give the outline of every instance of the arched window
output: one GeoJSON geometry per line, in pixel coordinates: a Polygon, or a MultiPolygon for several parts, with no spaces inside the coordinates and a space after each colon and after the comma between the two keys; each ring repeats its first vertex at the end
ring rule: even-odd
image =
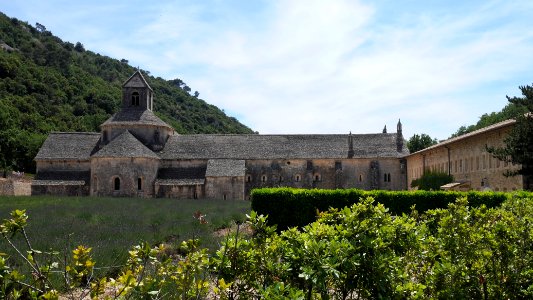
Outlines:
{"type": "Polygon", "coordinates": [[[359,176],[359,182],[362,182],[363,178],[361,173],[359,176]]]}
{"type": "Polygon", "coordinates": [[[114,180],[114,190],[116,191],[120,190],[120,180],[117,176],[114,180]]]}
{"type": "Polygon", "coordinates": [[[247,178],[247,182],[251,182],[251,175],[248,175],[247,178]]]}
{"type": "Polygon", "coordinates": [[[133,92],[132,94],[131,101],[131,105],[134,106],[139,106],[140,102],[140,96],[138,92],[133,92]]]}
{"type": "Polygon", "coordinates": [[[320,174],[315,174],[314,177],[314,181],[318,182],[319,181],[321,180],[320,174]]]}
{"type": "Polygon", "coordinates": [[[300,182],[301,178],[300,175],[296,175],[295,177],[295,181],[298,182],[300,182]]]}
{"type": "Polygon", "coordinates": [[[262,182],[266,182],[267,178],[267,176],[266,175],[262,175],[261,180],[262,182]]]}

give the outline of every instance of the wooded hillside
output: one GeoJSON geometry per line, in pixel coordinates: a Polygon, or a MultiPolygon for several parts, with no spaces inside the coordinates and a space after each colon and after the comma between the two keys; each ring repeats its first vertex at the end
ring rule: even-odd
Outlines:
{"type": "MultiPolygon", "coordinates": [[[[50,131],[99,131],[99,125],[117,111],[121,98],[121,85],[135,70],[126,59],[115,59],[86,50],[82,43],[65,42],[54,36],[41,24],[37,23],[35,27],[27,23],[0,13],[0,169],[12,169],[30,172],[34,170],[33,157],[50,131]]],[[[162,119],[175,128],[178,133],[254,133],[251,129],[229,116],[219,109],[198,98],[199,92],[193,92],[181,79],[165,80],[159,77],[150,76],[148,71],[141,70],[154,90],[154,111],[162,119]]]]}

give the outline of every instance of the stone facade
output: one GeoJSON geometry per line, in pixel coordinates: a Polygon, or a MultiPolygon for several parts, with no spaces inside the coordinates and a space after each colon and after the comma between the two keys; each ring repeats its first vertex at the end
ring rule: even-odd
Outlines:
{"type": "Polygon", "coordinates": [[[18,196],[31,195],[31,185],[29,181],[15,179],[9,178],[0,178],[0,196],[18,196]]]}
{"type": "Polygon", "coordinates": [[[400,121],[396,133],[356,134],[306,135],[209,134],[179,135],[153,113],[153,91],[140,72],[136,72],[124,83],[121,109],[101,125],[101,133],[51,133],[36,156],[37,173],[32,185],[32,194],[36,194],[149,197],[236,199],[247,199],[254,188],[283,186],[305,188],[323,188],[327,189],[348,188],[402,190],[407,188],[407,178],[405,156],[409,153],[405,146],[400,121]]]}
{"type": "Polygon", "coordinates": [[[450,139],[433,146],[407,156],[408,175],[407,182],[409,183],[423,175],[425,171],[438,171],[453,175],[455,182],[465,190],[478,190],[511,191],[523,189],[524,185],[523,176],[507,177],[502,174],[509,170],[516,170],[518,166],[505,163],[493,158],[486,150],[486,146],[502,146],[504,139],[514,124],[514,120],[508,120],[473,132],[459,137],[450,139]]]}

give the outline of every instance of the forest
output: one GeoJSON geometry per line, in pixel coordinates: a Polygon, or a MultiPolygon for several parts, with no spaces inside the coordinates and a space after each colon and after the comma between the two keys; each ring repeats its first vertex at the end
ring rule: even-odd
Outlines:
{"type": "MultiPolygon", "coordinates": [[[[46,30],[45,25],[37,23],[35,27],[23,21],[0,14],[0,170],[15,170],[33,173],[35,169],[34,157],[49,132],[56,131],[81,131],[98,132],[100,124],[118,110],[121,99],[121,85],[137,70],[128,64],[128,59],[116,59],[86,50],[81,42],[74,43],[62,40],[46,30]]],[[[140,70],[154,90],[154,112],[181,134],[210,133],[253,133],[253,131],[233,117],[226,115],[223,111],[199,98],[199,91],[194,91],[181,79],[166,80],[162,78],[151,76],[149,71],[140,70]]]]}

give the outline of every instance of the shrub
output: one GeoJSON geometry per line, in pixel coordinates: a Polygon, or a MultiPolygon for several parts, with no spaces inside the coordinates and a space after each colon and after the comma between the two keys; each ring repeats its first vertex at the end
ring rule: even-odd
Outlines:
{"type": "Polygon", "coordinates": [[[383,205],[394,215],[409,214],[413,205],[418,211],[423,212],[430,209],[445,208],[459,197],[466,196],[471,205],[477,206],[484,204],[488,207],[494,207],[500,205],[511,194],[486,192],[420,191],[366,191],[354,189],[322,190],[297,189],[287,188],[267,188],[253,190],[251,196],[251,208],[260,214],[269,215],[269,224],[276,224],[278,229],[282,230],[295,226],[302,227],[316,220],[318,212],[326,211],[330,208],[342,208],[358,202],[363,198],[370,196],[383,205]]]}

